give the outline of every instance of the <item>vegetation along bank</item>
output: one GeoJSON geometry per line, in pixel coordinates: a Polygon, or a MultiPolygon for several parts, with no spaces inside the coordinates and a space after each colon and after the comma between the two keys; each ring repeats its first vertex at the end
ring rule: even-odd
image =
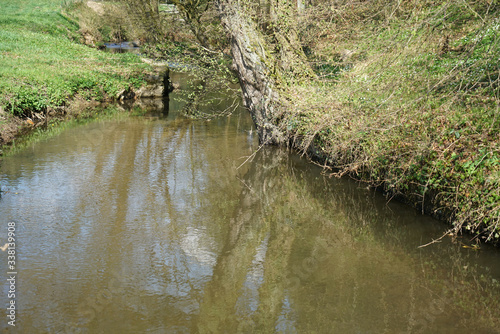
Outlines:
{"type": "Polygon", "coordinates": [[[203,92],[224,85],[220,77],[231,79],[234,72],[241,86],[244,100],[255,121],[262,144],[289,145],[318,160],[336,176],[348,175],[383,191],[389,199],[398,198],[427,213],[448,221],[454,233],[469,232],[475,239],[499,244],[500,240],[499,61],[499,2],[495,0],[401,1],[302,0],[298,1],[274,0],[251,1],[247,0],[174,0],[169,3],[154,1],[125,0],[110,2],[69,1],[56,8],[51,0],[10,1],[1,16],[1,61],[10,66],[2,66],[0,84],[3,115],[24,115],[54,108],[77,96],[99,99],[116,94],[131,84],[141,85],[140,76],[147,66],[132,55],[109,55],[96,51],[102,41],[139,39],[151,57],[177,61],[197,61],[196,71],[201,84],[188,112],[196,116],[196,103],[202,103],[203,92]],[[58,75],[48,76],[48,68],[58,75]],[[81,43],[86,43],[96,48],[84,47],[81,43]]]}
{"type": "Polygon", "coordinates": [[[13,0],[1,2],[0,20],[0,146],[10,143],[20,134],[28,132],[34,128],[45,128],[57,122],[63,117],[74,116],[89,105],[122,98],[133,97],[132,92],[145,93],[144,87],[153,88],[148,79],[155,73],[155,69],[132,53],[108,53],[84,45],[85,37],[79,24],[67,11],[67,4],[52,0],[37,0],[31,1],[13,0]]]}
{"type": "MultiPolygon", "coordinates": [[[[197,25],[210,27],[216,19],[220,19],[228,37],[225,46],[230,48],[246,104],[254,116],[262,143],[288,144],[319,160],[337,176],[348,175],[384,191],[388,198],[398,198],[430,214],[448,221],[454,233],[469,232],[477,240],[498,243],[500,239],[499,64],[499,2],[490,0],[444,1],[421,0],[417,1],[297,1],[269,0],[261,2],[221,0],[199,6],[200,1],[176,1],[184,4],[180,9],[193,31],[203,31],[197,25]]],[[[221,41],[213,38],[209,32],[199,40],[206,48],[221,49],[221,41]]]]}

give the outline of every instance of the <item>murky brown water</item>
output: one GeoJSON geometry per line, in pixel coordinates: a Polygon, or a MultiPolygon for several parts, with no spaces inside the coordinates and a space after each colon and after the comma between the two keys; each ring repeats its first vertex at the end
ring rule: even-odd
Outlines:
{"type": "MultiPolygon", "coordinates": [[[[210,121],[190,121],[177,112],[181,104],[173,98],[168,116],[160,112],[108,121],[99,121],[69,130],[54,138],[36,144],[4,160],[0,168],[0,185],[4,191],[0,201],[0,244],[5,244],[8,222],[15,221],[17,236],[16,327],[9,326],[4,315],[0,321],[3,331],[17,333],[430,333],[500,333],[500,251],[487,247],[474,251],[450,240],[419,250],[417,246],[440,236],[446,227],[397,203],[387,203],[383,197],[350,180],[337,180],[322,176],[319,168],[282,149],[266,148],[259,150],[252,160],[237,169],[258,147],[250,118],[244,111],[210,121]]],[[[1,253],[0,278],[5,282],[8,270],[6,253],[1,253]]],[[[2,307],[7,307],[9,285],[4,283],[1,292],[2,307]]]]}

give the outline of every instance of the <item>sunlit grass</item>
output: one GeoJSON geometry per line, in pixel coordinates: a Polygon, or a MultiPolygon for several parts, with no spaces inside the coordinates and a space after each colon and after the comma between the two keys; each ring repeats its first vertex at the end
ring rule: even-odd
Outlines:
{"type": "Polygon", "coordinates": [[[437,6],[435,2],[422,0],[406,4],[379,1],[353,7],[326,8],[325,12],[313,13],[319,17],[327,17],[329,21],[320,26],[323,39],[316,42],[311,54],[322,62],[345,67],[333,77],[292,88],[292,100],[299,112],[290,114],[284,125],[302,149],[311,151],[327,160],[340,175],[349,174],[382,188],[389,196],[401,198],[417,206],[420,210],[448,218],[458,232],[462,227],[490,240],[500,240],[500,113],[499,68],[500,50],[498,14],[500,10],[499,5],[484,1],[449,1],[437,6]],[[351,50],[353,56],[342,58],[342,50],[351,50]],[[330,36],[323,31],[331,31],[334,36],[330,36]]]}
{"type": "Polygon", "coordinates": [[[87,99],[102,100],[115,97],[120,90],[132,84],[142,84],[142,73],[150,67],[142,62],[137,56],[130,54],[109,54],[80,44],[79,26],[76,22],[61,14],[61,2],[48,0],[28,1],[14,0],[1,4],[0,20],[0,105],[18,115],[44,111],[48,108],[63,105],[78,92],[87,99]]]}

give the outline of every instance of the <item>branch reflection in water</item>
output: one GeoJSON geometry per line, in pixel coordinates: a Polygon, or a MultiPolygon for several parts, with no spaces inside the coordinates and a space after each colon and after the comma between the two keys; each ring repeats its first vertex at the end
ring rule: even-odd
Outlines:
{"type": "Polygon", "coordinates": [[[387,204],[385,198],[350,180],[330,179],[321,175],[322,170],[284,149],[269,147],[260,149],[251,160],[238,168],[257,147],[256,138],[251,135],[251,119],[244,110],[208,121],[193,121],[179,114],[183,106],[172,96],[169,114],[151,112],[141,116],[94,122],[71,130],[5,159],[0,169],[3,193],[0,203],[2,218],[18,222],[23,234],[19,243],[20,281],[20,332],[131,333],[149,332],[166,333],[468,333],[494,333],[500,326],[496,310],[500,309],[498,251],[465,249],[447,239],[423,249],[416,248],[447,228],[395,202],[387,204]]]}

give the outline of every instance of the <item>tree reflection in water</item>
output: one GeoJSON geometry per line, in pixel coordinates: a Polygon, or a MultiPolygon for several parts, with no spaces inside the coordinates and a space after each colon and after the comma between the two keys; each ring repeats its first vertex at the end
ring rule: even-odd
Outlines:
{"type": "MultiPolygon", "coordinates": [[[[241,182],[244,186],[221,251],[218,256],[212,277],[205,287],[194,331],[201,333],[224,333],[319,332],[371,333],[392,332],[427,333],[473,329],[487,334],[489,326],[498,321],[492,314],[482,314],[479,306],[465,310],[460,305],[474,296],[480,287],[467,284],[462,289],[454,290],[456,279],[463,272],[464,262],[457,259],[456,248],[447,246],[439,252],[447,258],[455,258],[456,264],[438,264],[435,257],[422,258],[422,252],[416,249],[418,242],[409,227],[394,225],[393,221],[411,210],[393,213],[386,205],[384,199],[359,190],[355,182],[331,182],[323,178],[303,180],[304,173],[311,173],[296,167],[293,156],[284,150],[269,147],[258,152],[241,182]]],[[[499,306],[494,296],[499,286],[491,286],[493,294],[481,301],[499,306]]]]}

